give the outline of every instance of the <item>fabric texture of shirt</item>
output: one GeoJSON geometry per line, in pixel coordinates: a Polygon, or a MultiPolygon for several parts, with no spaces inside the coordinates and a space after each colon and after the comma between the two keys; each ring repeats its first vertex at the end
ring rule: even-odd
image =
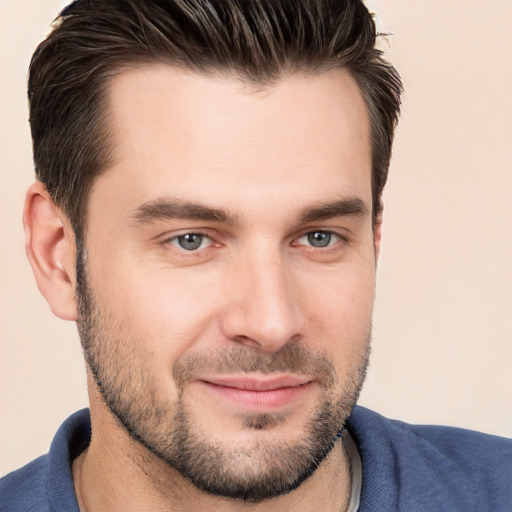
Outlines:
{"type": "MultiPolygon", "coordinates": [[[[363,472],[359,512],[512,512],[512,440],[452,427],[416,426],[389,419],[362,407],[355,407],[346,426],[356,444],[361,460],[363,472]]],[[[0,480],[0,512],[79,512],[71,472],[71,463],[88,445],[91,432],[89,410],[82,410],[71,416],[59,429],[48,453],[0,480]]]]}

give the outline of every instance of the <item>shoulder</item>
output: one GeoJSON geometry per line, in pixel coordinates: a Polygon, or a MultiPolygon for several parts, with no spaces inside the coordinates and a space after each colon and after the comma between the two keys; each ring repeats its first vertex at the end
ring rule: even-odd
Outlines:
{"type": "Polygon", "coordinates": [[[0,480],[0,510],[7,512],[13,511],[45,511],[49,510],[46,498],[45,485],[48,466],[48,454],[35,460],[22,468],[7,475],[0,480]]]}
{"type": "Polygon", "coordinates": [[[393,489],[396,510],[428,510],[473,511],[491,510],[496,512],[512,510],[512,440],[459,428],[436,426],[412,425],[399,421],[388,419],[363,407],[356,407],[349,421],[349,427],[358,445],[363,465],[363,482],[374,489],[366,488],[370,493],[381,488],[393,489]]]}
{"type": "Polygon", "coordinates": [[[40,457],[22,468],[7,475],[0,480],[0,512],[54,512],[58,510],[69,512],[78,511],[73,485],[71,470],[71,462],[88,444],[90,437],[90,419],[88,410],[82,410],[68,418],[60,427],[53,440],[48,454],[40,457]]]}
{"type": "Polygon", "coordinates": [[[503,461],[510,463],[512,454],[512,440],[507,438],[482,433],[461,428],[432,425],[413,425],[401,421],[388,419],[377,413],[358,406],[350,417],[350,422],[363,437],[362,442],[368,438],[378,436],[381,440],[385,439],[395,450],[406,455],[410,453],[426,455],[445,462],[450,461],[455,464],[461,464],[468,467],[488,471],[492,468],[482,466],[490,464],[494,465],[503,461]]]}

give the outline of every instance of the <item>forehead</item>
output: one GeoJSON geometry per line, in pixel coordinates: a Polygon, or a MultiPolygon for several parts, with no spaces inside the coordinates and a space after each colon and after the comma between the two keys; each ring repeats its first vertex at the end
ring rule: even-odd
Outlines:
{"type": "Polygon", "coordinates": [[[105,182],[113,184],[127,197],[139,202],[154,200],[156,194],[167,194],[187,199],[191,196],[201,200],[234,201],[234,195],[241,201],[239,206],[246,206],[259,195],[278,202],[287,199],[297,203],[309,200],[315,193],[324,194],[330,189],[334,195],[369,196],[371,170],[369,121],[364,101],[356,82],[346,70],[336,70],[316,75],[292,75],[268,86],[256,88],[235,78],[183,72],[167,65],[155,65],[128,70],[113,79],[109,91],[110,127],[115,149],[112,167],[93,185],[93,192],[105,182]]]}

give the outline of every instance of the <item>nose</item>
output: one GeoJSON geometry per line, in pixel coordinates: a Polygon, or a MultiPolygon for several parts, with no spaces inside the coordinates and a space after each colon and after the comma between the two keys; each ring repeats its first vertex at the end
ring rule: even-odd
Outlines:
{"type": "Polygon", "coordinates": [[[287,343],[300,340],[303,335],[303,318],[300,306],[300,294],[291,271],[282,260],[277,250],[275,255],[264,254],[247,259],[230,275],[227,294],[229,298],[223,309],[220,322],[223,333],[229,340],[266,352],[274,352],[287,343]]]}

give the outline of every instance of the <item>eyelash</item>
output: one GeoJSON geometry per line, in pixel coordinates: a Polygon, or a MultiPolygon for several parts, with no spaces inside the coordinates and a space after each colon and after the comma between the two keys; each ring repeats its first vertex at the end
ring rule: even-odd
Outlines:
{"type": "MultiPolygon", "coordinates": [[[[305,246],[311,251],[320,251],[324,253],[334,250],[338,244],[346,244],[349,242],[348,238],[334,231],[318,229],[316,230],[310,230],[295,238],[291,245],[296,246],[305,246]],[[328,235],[329,237],[328,245],[321,247],[316,247],[310,244],[302,244],[298,243],[299,240],[307,238],[316,234],[328,235]]],[[[215,245],[213,238],[206,232],[200,230],[196,231],[190,231],[174,235],[164,240],[164,245],[171,245],[181,252],[192,256],[197,253],[208,249],[213,245],[215,245]],[[200,244],[197,248],[187,250],[183,247],[179,245],[179,239],[188,236],[195,236],[203,237],[200,244]],[[204,241],[205,238],[211,240],[207,247],[200,248],[204,241]]]]}
{"type": "Polygon", "coordinates": [[[199,231],[190,231],[184,233],[178,234],[164,240],[164,244],[169,245],[173,245],[176,249],[186,253],[192,253],[190,254],[196,253],[202,250],[208,249],[210,246],[214,244],[213,238],[209,234],[205,232],[199,231]],[[204,240],[205,239],[209,239],[210,243],[207,248],[202,248],[198,247],[198,248],[192,250],[188,250],[183,247],[179,247],[179,239],[188,236],[193,236],[193,235],[202,237],[201,246],[204,240]]]}
{"type": "MultiPolygon", "coordinates": [[[[309,244],[306,245],[311,249],[326,251],[341,242],[346,242],[347,239],[338,233],[328,230],[313,230],[305,233],[300,237],[296,239],[297,241],[305,238],[308,239],[309,244]],[[312,241],[309,239],[311,235],[317,235],[319,234],[328,236],[328,241],[326,246],[316,246],[311,243],[312,241]]],[[[301,245],[297,243],[296,245],[301,245]]]]}

